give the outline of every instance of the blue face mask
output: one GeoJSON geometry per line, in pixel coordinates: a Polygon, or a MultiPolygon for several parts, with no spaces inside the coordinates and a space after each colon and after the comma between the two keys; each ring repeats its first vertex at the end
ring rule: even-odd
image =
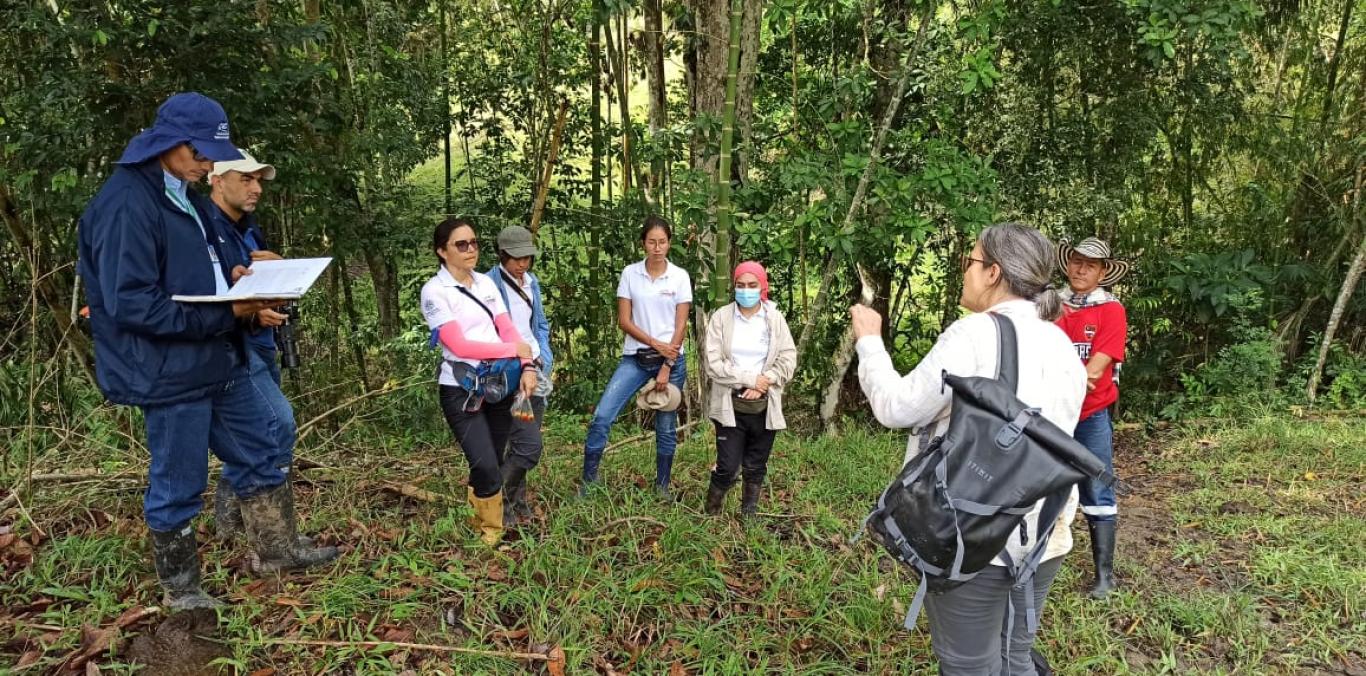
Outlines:
{"type": "Polygon", "coordinates": [[[759,289],[753,289],[742,288],[734,290],[734,296],[737,303],[742,307],[747,309],[754,307],[759,304],[761,293],[759,289]]]}

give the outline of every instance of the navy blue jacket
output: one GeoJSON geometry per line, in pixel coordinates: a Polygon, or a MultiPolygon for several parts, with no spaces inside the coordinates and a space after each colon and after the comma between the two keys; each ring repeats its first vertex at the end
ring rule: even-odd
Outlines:
{"type": "MultiPolygon", "coordinates": [[[[225,245],[224,250],[226,257],[225,266],[230,268],[236,265],[250,267],[252,263],[250,256],[252,251],[269,250],[267,241],[257,222],[254,214],[244,214],[240,220],[235,222],[215,203],[210,199],[207,207],[225,245]]],[[[270,327],[257,327],[248,331],[247,341],[252,347],[274,359],[276,347],[274,329],[270,327]]]]}
{"type": "MultiPolygon", "coordinates": [[[[201,398],[233,377],[245,375],[243,335],[228,303],[182,303],[170,300],[173,294],[212,295],[217,290],[205,239],[197,222],[167,198],[160,161],[152,159],[138,164],[117,166],[83,213],[78,228],[79,272],[85,285],[95,349],[97,382],[111,402],[134,405],[169,404],[201,398]]],[[[211,203],[191,188],[188,196],[210,234],[217,232],[208,216],[211,203]]],[[[210,238],[219,251],[224,277],[231,279],[219,235],[210,238]]]]}

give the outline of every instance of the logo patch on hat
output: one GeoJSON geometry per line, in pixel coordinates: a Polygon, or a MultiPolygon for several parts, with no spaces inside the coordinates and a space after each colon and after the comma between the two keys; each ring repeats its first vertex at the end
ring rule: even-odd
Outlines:
{"type": "Polygon", "coordinates": [[[219,123],[215,137],[216,140],[229,140],[229,126],[227,121],[219,123]]]}

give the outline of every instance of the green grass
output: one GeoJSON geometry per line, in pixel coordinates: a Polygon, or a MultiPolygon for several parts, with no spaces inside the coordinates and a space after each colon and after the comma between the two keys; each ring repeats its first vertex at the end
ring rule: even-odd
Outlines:
{"type": "MultiPolygon", "coordinates": [[[[923,626],[909,633],[899,625],[913,589],[911,578],[866,543],[846,544],[876,493],[896,468],[906,441],[900,434],[849,429],[837,440],[780,435],[760,520],[746,527],[733,518],[739,491],[732,491],[724,518],[706,518],[698,510],[712,456],[710,432],[696,432],[680,446],[674,482],[683,502],[663,505],[647,489],[654,468],[651,447],[640,443],[615,450],[604,460],[604,491],[582,501],[573,499],[584,419],[555,419],[545,459],[531,477],[535,502],[546,516],[498,553],[479,546],[468,526],[464,504],[419,502],[384,489],[380,482],[408,483],[444,496],[463,497],[464,460],[451,449],[420,442],[372,439],[363,453],[359,435],[312,454],[327,467],[302,471],[301,501],[308,527],[346,543],[348,550],[336,567],[264,585],[241,573],[242,544],[206,546],[206,587],[231,602],[219,635],[233,647],[229,663],[247,672],[269,666],[279,673],[510,673],[529,668],[513,659],[397,649],[330,648],[262,643],[275,640],[400,641],[503,651],[564,650],[568,673],[667,673],[676,663],[689,673],[933,673],[934,663],[923,626]]],[[[1366,460],[1366,428],[1359,421],[1264,419],[1227,429],[1122,439],[1121,462],[1136,491],[1121,500],[1120,591],[1103,604],[1082,597],[1091,571],[1084,526],[1049,599],[1039,645],[1062,673],[1293,673],[1361,669],[1366,662],[1366,559],[1360,487],[1366,460]]],[[[9,608],[50,601],[43,609],[14,619],[0,609],[0,661],[41,644],[43,657],[27,674],[51,668],[78,646],[81,624],[107,626],[126,608],[157,603],[159,594],[142,539],[137,492],[45,487],[29,507],[52,538],[37,547],[33,563],[0,580],[0,592],[9,608]]],[[[105,670],[127,670],[116,654],[100,661],[105,670]]]]}

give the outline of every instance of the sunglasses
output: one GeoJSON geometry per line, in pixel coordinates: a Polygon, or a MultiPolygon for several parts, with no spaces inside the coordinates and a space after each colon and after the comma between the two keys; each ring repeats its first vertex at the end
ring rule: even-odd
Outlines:
{"type": "Polygon", "coordinates": [[[469,239],[449,242],[448,245],[454,247],[458,252],[465,253],[473,250],[477,251],[479,248],[479,244],[477,239],[469,239]]]}
{"type": "Polygon", "coordinates": [[[186,147],[191,151],[193,160],[201,163],[213,161],[201,154],[192,144],[186,143],[186,147]]]}
{"type": "Polygon", "coordinates": [[[984,268],[988,266],[988,264],[986,260],[974,258],[970,255],[964,255],[960,261],[960,271],[965,273],[970,268],[974,262],[981,264],[984,268]]]}

